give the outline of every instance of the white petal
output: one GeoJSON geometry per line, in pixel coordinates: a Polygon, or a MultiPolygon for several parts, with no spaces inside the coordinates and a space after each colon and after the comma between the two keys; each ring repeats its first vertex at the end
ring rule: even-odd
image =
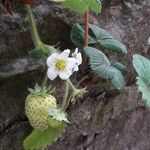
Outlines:
{"type": "Polygon", "coordinates": [[[79,68],[78,65],[72,70],[76,72],[80,69],[79,68]]]}
{"type": "Polygon", "coordinates": [[[67,59],[69,57],[70,51],[71,50],[67,49],[63,51],[59,56],[60,58],[67,59]]]}
{"type": "Polygon", "coordinates": [[[77,59],[79,66],[82,62],[82,56],[80,52],[77,54],[76,60],[77,59]]]}
{"type": "Polygon", "coordinates": [[[63,70],[65,71],[61,71],[58,73],[60,78],[63,80],[65,80],[69,78],[71,76],[72,72],[69,70],[63,70]]]}
{"type": "Polygon", "coordinates": [[[73,54],[72,52],[72,57],[76,57],[78,53],[78,48],[76,48],[74,52],[73,54]]]}
{"type": "Polygon", "coordinates": [[[52,66],[53,67],[48,68],[47,73],[47,75],[50,80],[54,80],[58,75],[58,70],[54,69],[56,68],[52,66]]]}
{"type": "Polygon", "coordinates": [[[73,69],[78,63],[76,59],[74,58],[68,58],[67,61],[66,69],[69,70],[73,70],[73,69]]]}
{"type": "Polygon", "coordinates": [[[74,53],[77,54],[78,52],[78,48],[76,48],[74,53]]]}
{"type": "Polygon", "coordinates": [[[55,62],[58,58],[59,57],[58,53],[53,53],[52,55],[48,57],[47,62],[48,67],[50,67],[50,66],[55,64],[55,62]]]}

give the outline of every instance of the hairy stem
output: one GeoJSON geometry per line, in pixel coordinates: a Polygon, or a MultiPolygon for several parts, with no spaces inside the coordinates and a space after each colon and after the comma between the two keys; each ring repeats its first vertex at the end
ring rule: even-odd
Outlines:
{"type": "Polygon", "coordinates": [[[67,108],[68,101],[69,87],[69,83],[67,79],[65,87],[65,93],[62,105],[62,109],[64,112],[67,108]]]}
{"type": "Polygon", "coordinates": [[[76,90],[75,86],[73,85],[70,79],[68,79],[68,82],[74,91],[76,90]]]}
{"type": "Polygon", "coordinates": [[[30,5],[25,5],[26,10],[27,12],[28,20],[30,24],[32,39],[33,39],[34,45],[36,48],[40,47],[40,46],[42,43],[39,35],[35,21],[35,19],[30,5]]]}
{"type": "Polygon", "coordinates": [[[74,91],[76,90],[75,86],[73,84],[69,78],[66,82],[66,87],[65,87],[65,96],[64,96],[64,99],[62,104],[62,108],[64,112],[68,108],[69,104],[70,104],[71,98],[73,96],[74,91]],[[70,97],[68,98],[68,95],[69,95],[69,88],[70,88],[70,86],[71,86],[72,89],[73,91],[70,97]],[[69,85],[71,85],[69,86],[69,85]]]}
{"type": "Polygon", "coordinates": [[[84,43],[84,47],[87,47],[88,45],[88,40],[89,36],[88,38],[89,34],[88,36],[89,32],[89,11],[86,11],[84,17],[85,30],[84,43]]]}
{"type": "Polygon", "coordinates": [[[47,74],[46,72],[42,83],[42,87],[45,87],[47,83],[48,79],[47,74]]]}

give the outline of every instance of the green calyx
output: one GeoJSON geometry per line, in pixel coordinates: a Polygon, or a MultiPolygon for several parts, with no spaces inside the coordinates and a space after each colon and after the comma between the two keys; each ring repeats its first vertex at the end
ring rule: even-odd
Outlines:
{"type": "Polygon", "coordinates": [[[88,91],[86,90],[86,86],[85,88],[77,89],[74,90],[73,94],[72,101],[75,101],[83,98],[88,91]]]}
{"type": "Polygon", "coordinates": [[[48,117],[49,115],[48,119],[49,117],[48,121],[48,125],[53,128],[58,128],[62,126],[67,123],[69,123],[68,119],[67,118],[67,114],[63,111],[61,109],[49,107],[48,112],[48,117]]]}
{"type": "Polygon", "coordinates": [[[69,123],[68,119],[67,118],[67,114],[63,111],[62,110],[57,108],[52,108],[52,107],[48,109],[48,111],[49,117],[50,117],[55,120],[64,122],[69,123]]]}
{"type": "Polygon", "coordinates": [[[37,83],[34,88],[35,89],[28,88],[28,92],[29,91],[31,95],[42,96],[49,95],[47,94],[52,94],[54,91],[55,90],[50,87],[52,86],[46,87],[47,86],[40,87],[37,83]]]}
{"type": "Polygon", "coordinates": [[[71,100],[72,99],[71,101],[75,101],[79,99],[82,99],[86,93],[88,93],[88,91],[86,89],[86,87],[82,88],[76,88],[71,81],[72,80],[68,80],[69,83],[72,88],[73,91],[72,96],[71,100]]]}

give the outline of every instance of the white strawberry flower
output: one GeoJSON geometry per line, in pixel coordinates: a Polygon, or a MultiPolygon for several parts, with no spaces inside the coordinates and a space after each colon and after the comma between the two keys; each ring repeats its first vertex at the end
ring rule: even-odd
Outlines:
{"type": "Polygon", "coordinates": [[[79,66],[82,62],[82,56],[80,52],[78,52],[78,48],[76,48],[74,53],[72,53],[72,57],[76,59],[77,61],[77,63],[73,71],[78,71],[79,70],[79,66]]]}
{"type": "Polygon", "coordinates": [[[50,80],[54,80],[58,75],[62,80],[65,80],[69,78],[72,74],[77,63],[77,60],[74,58],[69,57],[70,51],[68,48],[66,51],[65,49],[62,53],[58,54],[60,53],[54,53],[50,56],[48,57],[47,62],[48,68],[47,75],[50,80]]]}

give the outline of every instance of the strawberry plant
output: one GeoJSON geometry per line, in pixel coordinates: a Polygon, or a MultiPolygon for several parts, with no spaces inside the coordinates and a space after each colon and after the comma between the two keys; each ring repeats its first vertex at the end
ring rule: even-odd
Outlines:
{"type": "MultiPolygon", "coordinates": [[[[104,54],[103,49],[111,50],[118,53],[126,54],[127,50],[125,46],[121,43],[114,39],[109,33],[95,25],[89,24],[89,11],[92,11],[97,14],[101,12],[101,0],[48,0],[50,1],[57,2],[63,5],[64,7],[82,15],[84,14],[84,28],[78,24],[73,27],[71,33],[71,38],[73,42],[78,48],[76,48],[73,54],[68,48],[62,52],[56,47],[43,43],[38,32],[36,24],[32,10],[32,4],[36,1],[32,0],[20,0],[25,7],[32,38],[35,48],[28,53],[34,59],[42,59],[45,63],[47,71],[46,76],[42,85],[36,84],[34,89],[29,88],[30,93],[27,97],[25,103],[25,113],[33,129],[31,133],[23,142],[23,147],[27,150],[42,149],[51,144],[59,138],[65,130],[68,124],[69,124],[68,115],[66,111],[69,105],[70,101],[74,101],[78,99],[83,98],[87,92],[86,87],[82,88],[78,88],[78,86],[75,86],[70,79],[71,75],[79,70],[79,65],[81,65],[83,56],[79,50],[83,50],[89,58],[89,62],[92,70],[98,75],[106,79],[110,80],[114,86],[120,90],[124,89],[125,83],[123,75],[126,71],[126,67],[122,64],[116,61],[110,61],[108,57],[104,54]],[[47,85],[47,79],[50,79],[52,81],[58,77],[65,81],[65,91],[63,97],[62,104],[58,105],[54,94],[52,89],[47,85]],[[89,35],[89,29],[93,33],[89,35]]],[[[9,7],[5,5],[7,10],[11,11],[9,7]]],[[[9,0],[8,2],[12,5],[12,1],[9,0]]]]}

